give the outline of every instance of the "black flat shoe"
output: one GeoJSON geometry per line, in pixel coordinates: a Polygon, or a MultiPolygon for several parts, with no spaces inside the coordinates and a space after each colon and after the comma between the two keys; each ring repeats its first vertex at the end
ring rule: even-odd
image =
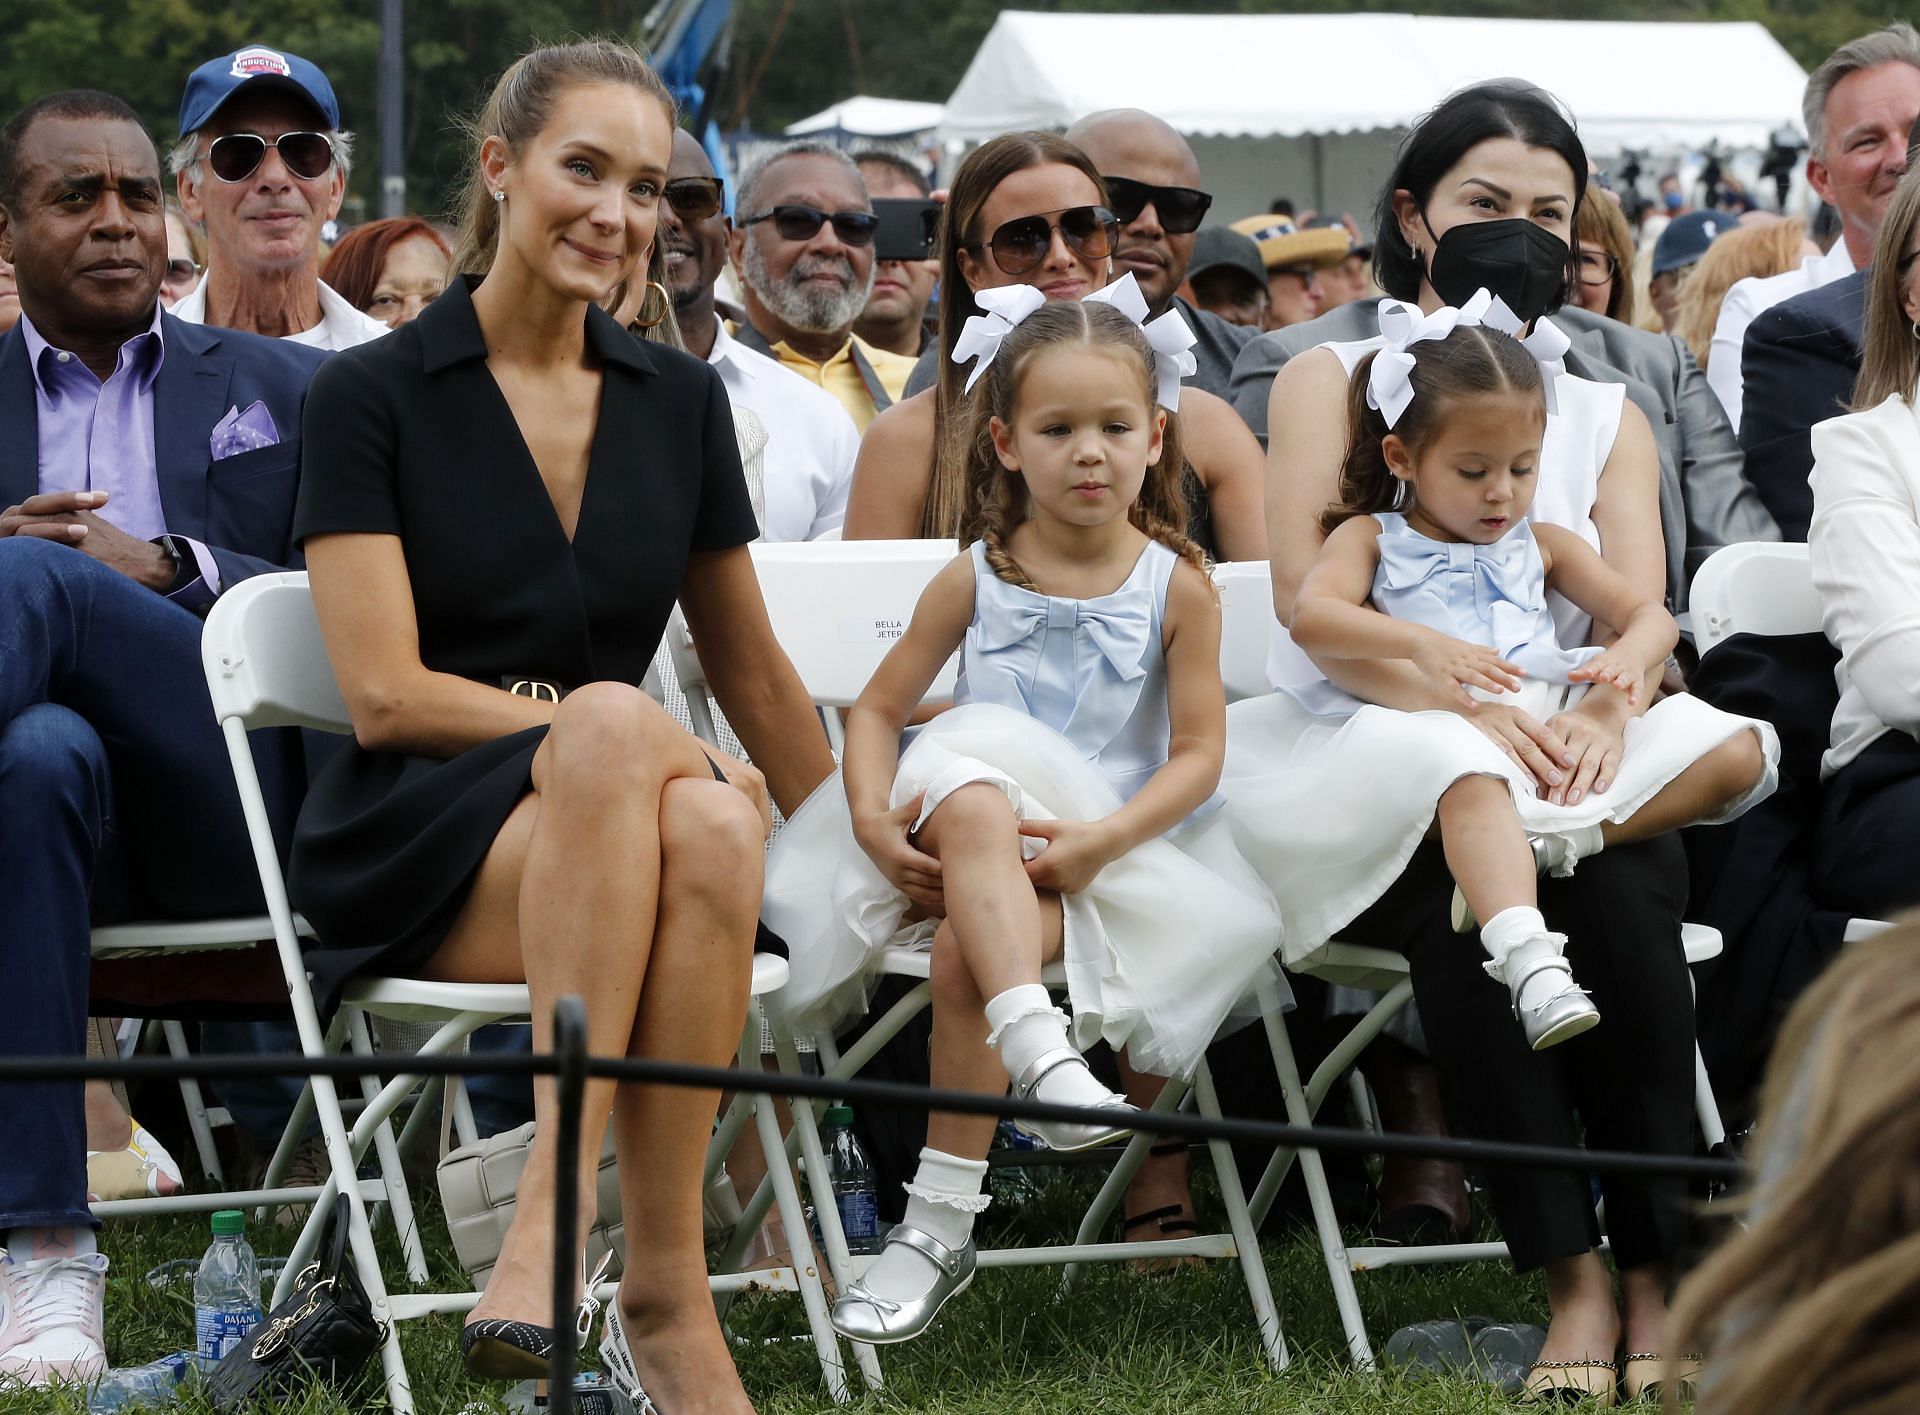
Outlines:
{"type": "Polygon", "coordinates": [[[516,1381],[548,1377],[558,1337],[553,1328],[510,1319],[484,1319],[464,1325],[461,1334],[461,1352],[464,1363],[472,1373],[485,1379],[516,1381]]]}

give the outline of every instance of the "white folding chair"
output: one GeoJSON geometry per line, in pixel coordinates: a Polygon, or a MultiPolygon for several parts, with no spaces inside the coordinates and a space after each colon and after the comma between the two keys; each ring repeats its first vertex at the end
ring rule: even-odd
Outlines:
{"type": "MultiPolygon", "coordinates": [[[[776,634],[816,705],[834,711],[852,705],[892,642],[901,635],[928,580],[956,554],[950,542],[931,541],[755,544],[751,553],[776,634]]],[[[1140,1243],[1095,1241],[1154,1138],[1143,1134],[1130,1141],[1072,1244],[980,1251],[981,1267],[1066,1265],[1070,1280],[1079,1263],[1195,1256],[1238,1259],[1263,1345],[1276,1370],[1290,1359],[1231,1148],[1223,1141],[1207,1147],[1229,1220],[1228,1232],[1140,1243]]],[[[838,1080],[854,1075],[930,1001],[929,958],[924,952],[888,948],[875,963],[873,973],[913,980],[914,987],[842,1055],[830,1034],[815,1038],[824,1074],[838,1080]]],[[[838,1219],[810,1102],[795,1096],[788,1151],[802,1157],[828,1264],[842,1288],[872,1260],[849,1255],[838,1219]]],[[[1203,1064],[1190,1083],[1169,1081],[1154,1109],[1177,1109],[1190,1094],[1202,1115],[1220,1116],[1211,1076],[1203,1064]]],[[[705,682],[691,643],[670,637],[683,685],[705,682]]],[[[855,1342],[855,1354],[870,1385],[881,1385],[875,1348],[855,1342]]],[[[956,664],[951,660],[925,695],[928,703],[951,697],[956,664]]],[[[797,1049],[775,1016],[775,1034],[783,1067],[798,1070],[797,1049]]],[[[764,1190],[745,1206],[741,1233],[749,1234],[768,1204],[764,1190]]],[[[1042,975],[1049,986],[1064,987],[1064,974],[1056,966],[1042,975]]]]}
{"type": "MultiPolygon", "coordinates": [[[[1327,982],[1384,994],[1302,1084],[1287,1040],[1284,1014],[1269,1009],[1264,1018],[1276,1057],[1283,1059],[1281,1087],[1289,1123],[1310,1126],[1330,1091],[1413,996],[1407,960],[1394,951],[1332,941],[1305,961],[1289,962],[1289,970],[1327,982]]],[[[1357,1365],[1371,1366],[1372,1356],[1352,1273],[1390,1265],[1468,1261],[1506,1256],[1505,1243],[1386,1247],[1348,1247],[1341,1233],[1317,1152],[1297,1151],[1350,1352],[1357,1365]]],[[[1266,666],[1275,635],[1281,632],[1272,604],[1270,566],[1257,562],[1221,567],[1219,577],[1236,592],[1223,594],[1223,676],[1240,690],[1230,696],[1253,696],[1266,692],[1266,666]]],[[[1724,1143],[1725,1132],[1703,1062],[1695,1046],[1695,1106],[1706,1144],[1710,1149],[1724,1143]]],[[[1284,1147],[1276,1152],[1249,1203],[1255,1224],[1263,1221],[1297,1154],[1284,1147]]],[[[1683,924],[1682,940],[1689,966],[1719,955],[1723,943],[1718,932],[1703,925],[1683,924]]]]}
{"type": "MultiPolygon", "coordinates": [[[[1809,545],[1802,543],[1739,543],[1716,550],[1697,570],[1689,595],[1694,641],[1701,656],[1737,632],[1776,637],[1823,631],[1823,609],[1812,576],[1809,545]]],[[[1893,926],[1887,921],[1855,916],[1846,925],[1843,942],[1860,942],[1893,926]]]]}
{"type": "MultiPolygon", "coordinates": [[[[283,573],[258,576],[232,588],[216,602],[203,634],[203,662],[215,711],[225,736],[304,1053],[318,1058],[331,1050],[317,1013],[246,733],[251,727],[298,726],[336,732],[351,730],[318,629],[305,574],[283,573]]],[[[325,1143],[331,1174],[282,1274],[276,1302],[317,1247],[329,1198],[337,1191],[348,1203],[351,1258],[379,1319],[389,1324],[381,1358],[390,1403],[402,1415],[415,1407],[394,1323],[432,1313],[470,1310],[478,1293],[389,1294],[374,1248],[365,1205],[379,1199],[391,1204],[412,1282],[423,1285],[427,1276],[389,1118],[421,1080],[403,1073],[382,1085],[372,1076],[362,1082],[363,1109],[349,1132],[332,1077],[313,1075],[307,1092],[325,1143]],[[380,1178],[358,1180],[358,1161],[372,1144],[382,1159],[380,1178]]],[[[335,1031],[356,1054],[372,1055],[367,1014],[441,1024],[418,1054],[430,1056],[456,1050],[473,1030],[490,1022],[528,1016],[529,1002],[525,986],[453,984],[394,978],[365,978],[348,987],[335,1031]]],[[[755,1285],[799,1289],[824,1372],[836,1399],[846,1399],[846,1382],[817,1269],[809,1264],[795,1271],[724,1276],[713,1283],[717,1290],[755,1285]]],[[[728,1122],[735,1132],[751,1118],[771,1156],[781,1153],[771,1106],[761,1097],[745,1095],[728,1122]]],[[[804,1214],[788,1174],[776,1175],[777,1197],[791,1234],[805,1234],[804,1214]]],[[[756,958],[752,990],[756,1001],[785,983],[785,963],[756,958]]],[[[470,1112],[454,1107],[464,1142],[474,1139],[470,1112]]],[[[409,1131],[424,1120],[424,1105],[409,1120],[409,1131]]],[[[758,1042],[758,1019],[750,1016],[748,1033],[758,1042]]],[[[718,1146],[709,1156],[710,1169],[718,1164],[718,1146]]]]}

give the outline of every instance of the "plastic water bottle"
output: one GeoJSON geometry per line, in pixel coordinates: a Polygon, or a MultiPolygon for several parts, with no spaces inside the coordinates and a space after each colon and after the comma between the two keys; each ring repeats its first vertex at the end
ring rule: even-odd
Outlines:
{"type": "Polygon", "coordinates": [[[194,1353],[181,1352],[141,1367],[110,1370],[89,1388],[87,1408],[91,1415],[111,1415],[116,1412],[161,1408],[170,1404],[183,1383],[193,1371],[194,1353]]]}
{"type": "Polygon", "coordinates": [[[230,1350],[240,1347],[263,1316],[259,1271],[255,1255],[245,1237],[245,1216],[240,1210],[222,1210],[212,1214],[213,1241],[202,1258],[194,1283],[196,1353],[207,1363],[219,1362],[230,1350]]]}
{"type": "Polygon", "coordinates": [[[853,1131],[854,1112],[850,1106],[835,1106],[825,1111],[825,1160],[839,1218],[850,1254],[875,1254],[882,1248],[875,1183],[871,1164],[853,1131]]]}

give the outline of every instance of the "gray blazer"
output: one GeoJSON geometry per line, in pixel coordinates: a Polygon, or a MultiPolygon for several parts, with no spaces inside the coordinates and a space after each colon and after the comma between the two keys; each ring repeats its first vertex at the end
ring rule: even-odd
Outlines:
{"type": "MultiPolygon", "coordinates": [[[[1649,419],[1660,456],[1660,510],[1667,555],[1668,602],[1677,613],[1686,608],[1689,577],[1712,551],[1730,543],[1779,540],[1778,528],[1744,475],[1743,453],[1719,403],[1689,351],[1677,337],[1653,334],[1570,306],[1551,317],[1570,337],[1569,372],[1595,381],[1624,383],[1627,395],[1649,419]]],[[[1378,333],[1377,300],[1362,300],[1346,304],[1313,321],[1261,335],[1243,348],[1232,369],[1229,398],[1264,444],[1267,430],[1267,404],[1273,378],[1288,359],[1323,343],[1369,338],[1378,333]]]]}

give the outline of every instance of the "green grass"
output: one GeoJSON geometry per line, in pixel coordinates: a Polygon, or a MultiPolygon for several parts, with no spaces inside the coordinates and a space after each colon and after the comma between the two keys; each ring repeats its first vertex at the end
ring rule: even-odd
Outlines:
{"type": "MultiPolygon", "coordinates": [[[[1124,1264],[1096,1264],[1069,1299],[1061,1299],[1058,1269],[986,1271],[923,1339],[883,1352],[888,1390],[856,1400],[854,1412],[926,1411],[949,1415],[1112,1411],[1135,1415],[1247,1412],[1383,1412],[1387,1415],[1457,1415],[1510,1408],[1494,1388],[1461,1378],[1415,1380],[1355,1373],[1350,1367],[1318,1247],[1304,1237],[1268,1245],[1266,1260],[1294,1363],[1274,1374],[1263,1359],[1236,1264],[1224,1261],[1159,1277],[1136,1276],[1124,1264]]],[[[192,1343],[191,1287],[150,1288],[143,1275],[161,1260],[197,1255],[206,1242],[204,1218],[109,1224],[101,1240],[113,1263],[107,1302],[108,1353],[115,1365],[136,1365],[192,1343]]],[[[1389,1270],[1359,1277],[1359,1292],[1376,1352],[1397,1327],[1423,1319],[1479,1313],[1503,1320],[1544,1322],[1543,1291],[1499,1265],[1389,1270]]],[[[731,1322],[741,1374],[762,1415],[793,1415],[830,1408],[796,1295],[762,1294],[737,1302],[731,1322]]],[[[501,1389],[469,1378],[457,1356],[458,1320],[450,1317],[403,1324],[402,1338],[418,1408],[427,1415],[457,1415],[473,1401],[490,1410],[501,1389]]],[[[1015,1214],[1004,1204],[989,1212],[989,1238],[1030,1242],[1064,1237],[1089,1193],[1089,1175],[1050,1178],[1041,1199],[1015,1214]]],[[[375,1361],[362,1388],[345,1396],[319,1391],[279,1407],[290,1415],[329,1415],[385,1408],[375,1361]]],[[[437,1285],[450,1290],[458,1273],[430,1196],[424,1196],[423,1215],[437,1285]]],[[[84,1401],[44,1392],[0,1394],[0,1412],[81,1412],[84,1401]]],[[[261,1252],[285,1252],[291,1231],[253,1228],[261,1252]]],[[[190,1396],[172,1408],[186,1415],[205,1415],[211,1407],[190,1396]]],[[[402,1267],[384,1232],[391,1274],[402,1267]]]]}

